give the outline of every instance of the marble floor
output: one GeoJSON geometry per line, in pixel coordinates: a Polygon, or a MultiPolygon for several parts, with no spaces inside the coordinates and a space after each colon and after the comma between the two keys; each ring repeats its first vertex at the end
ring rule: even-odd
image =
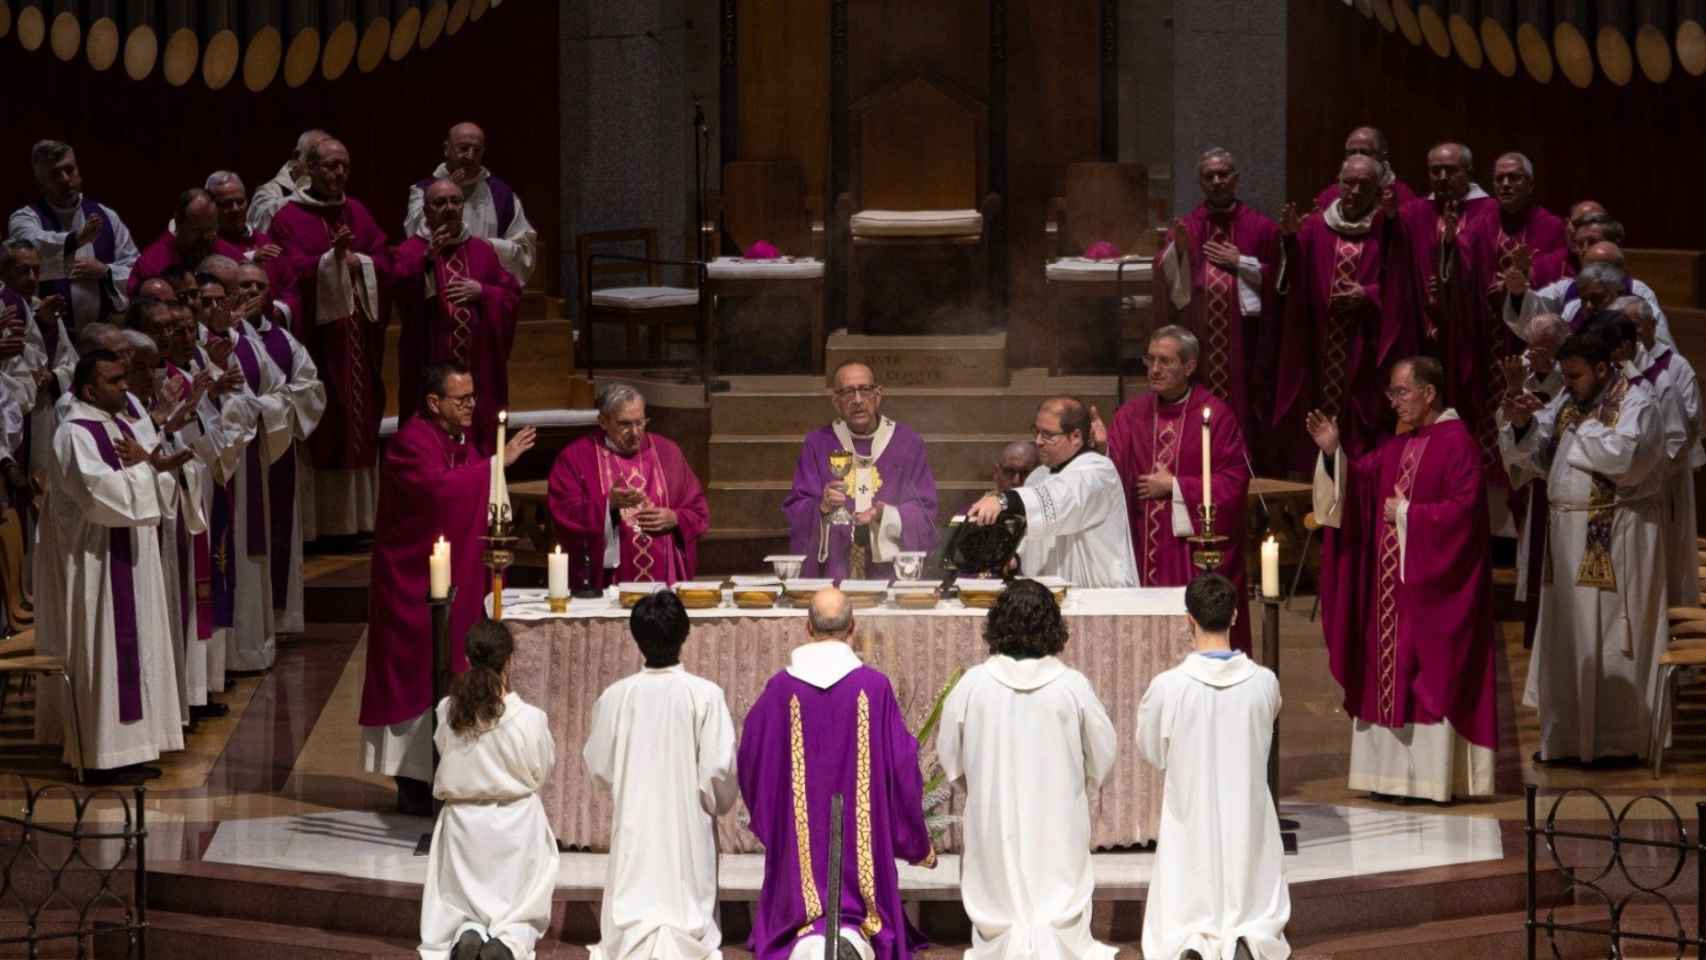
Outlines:
{"type": "MultiPolygon", "coordinates": [[[[1446,866],[1504,857],[1500,823],[1492,817],[1452,817],[1416,809],[1372,809],[1322,804],[1282,804],[1281,815],[1299,821],[1298,854],[1286,858],[1286,877],[1295,883],[1446,866]]],[[[432,826],[429,820],[368,810],[312,813],[228,821],[219,825],[201,858],[205,862],[414,883],[424,882],[427,859],[413,854],[417,839],[432,826]]],[[[1098,887],[1140,888],[1148,884],[1155,857],[1153,852],[1103,852],[1093,856],[1098,887]]],[[[558,887],[593,891],[603,885],[607,857],[602,853],[570,852],[560,855],[558,887]]],[[[755,895],[762,879],[762,856],[754,854],[724,854],[719,861],[719,879],[726,896],[755,895]]],[[[902,887],[912,893],[953,893],[959,884],[960,858],[946,854],[933,870],[902,867],[902,887]]]]}

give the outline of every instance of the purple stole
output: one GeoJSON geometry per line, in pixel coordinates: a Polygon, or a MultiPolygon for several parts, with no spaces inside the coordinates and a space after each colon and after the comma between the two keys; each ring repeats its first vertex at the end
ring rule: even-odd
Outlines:
{"type": "MultiPolygon", "coordinates": [[[[245,508],[248,532],[245,547],[248,557],[267,556],[268,532],[265,511],[264,491],[262,484],[264,476],[260,448],[264,431],[263,425],[254,441],[248,444],[245,454],[245,469],[249,478],[246,484],[245,508]]],[[[250,389],[258,396],[261,388],[259,359],[250,340],[239,333],[233,353],[237,358],[250,389]]]]}
{"type": "MultiPolygon", "coordinates": [[[[85,195],[81,200],[81,208],[85,218],[101,216],[101,225],[92,245],[96,259],[109,264],[113,262],[116,252],[116,239],[111,219],[102,214],[100,205],[85,195]]],[[[44,226],[62,232],[68,229],[59,219],[55,210],[43,199],[29,205],[44,226]]],[[[43,297],[55,294],[63,296],[70,304],[70,278],[49,281],[42,280],[37,294],[43,297]]],[[[112,301],[103,283],[101,293],[99,317],[104,320],[114,312],[112,301]]],[[[48,355],[51,362],[57,346],[57,334],[50,336],[43,330],[48,346],[48,355]]],[[[68,242],[76,238],[70,237],[68,242]]]]}
{"type": "MultiPolygon", "coordinates": [[[[513,190],[504,182],[495,176],[487,175],[486,183],[492,195],[498,221],[498,234],[500,238],[506,234],[514,219],[515,207],[515,196],[513,190]]],[[[429,178],[417,182],[416,187],[424,193],[436,180],[429,178]]]]}
{"type": "Polygon", "coordinates": [[[1641,372],[1641,377],[1650,385],[1656,387],[1658,379],[1668,368],[1675,353],[1675,348],[1666,350],[1660,357],[1641,372]]]}
{"type": "MultiPolygon", "coordinates": [[[[132,531],[126,527],[111,527],[109,531],[109,566],[118,672],[118,701],[120,722],[129,723],[142,719],[143,714],[140,684],[139,633],[134,579],[136,558],[133,553],[132,531]]],[[[73,421],[87,431],[94,440],[101,457],[110,469],[121,471],[125,469],[101,421],[81,419],[73,421]]],[[[115,417],[113,422],[127,439],[135,440],[130,428],[115,417]]]]}
{"type": "MultiPolygon", "coordinates": [[[[195,567],[197,626],[197,639],[205,641],[211,639],[214,622],[213,591],[213,568],[210,530],[194,535],[195,567]]],[[[168,361],[166,365],[167,371],[180,380],[187,396],[191,386],[192,377],[168,361]]]]}
{"type": "MultiPolygon", "coordinates": [[[[223,484],[216,484],[213,489],[212,515],[209,520],[209,532],[212,567],[211,581],[212,626],[216,629],[234,627],[235,581],[232,560],[235,550],[234,512],[235,484],[233,478],[223,484]]],[[[223,398],[214,397],[215,406],[222,409],[223,398]]]]}
{"type": "MultiPolygon", "coordinates": [[[[292,449],[269,466],[268,480],[273,498],[270,520],[271,572],[275,605],[281,607],[288,588],[292,548],[291,537],[294,527],[296,492],[296,459],[293,442],[292,449]]],[[[268,355],[287,377],[292,367],[292,350],[288,337],[275,321],[270,321],[269,328],[258,334],[268,355]]]]}

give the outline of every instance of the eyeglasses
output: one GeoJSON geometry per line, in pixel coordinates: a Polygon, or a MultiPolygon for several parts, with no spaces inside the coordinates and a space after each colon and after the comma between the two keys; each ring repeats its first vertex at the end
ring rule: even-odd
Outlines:
{"type": "Polygon", "coordinates": [[[1039,429],[1034,432],[1034,440],[1039,444],[1046,443],[1058,438],[1065,436],[1065,432],[1059,431],[1048,431],[1039,429]]]}
{"type": "Polygon", "coordinates": [[[837,399],[864,398],[870,398],[880,393],[880,385],[870,384],[839,388],[834,391],[834,395],[837,399]]]}
{"type": "Polygon", "coordinates": [[[626,431],[630,430],[635,431],[644,430],[649,423],[649,418],[641,418],[643,419],[631,420],[613,421],[611,425],[619,430],[626,431]]]}
{"type": "Polygon", "coordinates": [[[1419,388],[1394,387],[1387,389],[1386,394],[1387,398],[1391,400],[1400,401],[1407,399],[1411,396],[1419,393],[1419,388]]]}
{"type": "Polygon", "coordinates": [[[456,396],[441,396],[441,402],[453,404],[464,407],[471,407],[475,405],[476,401],[476,394],[471,393],[466,395],[456,396]]]}

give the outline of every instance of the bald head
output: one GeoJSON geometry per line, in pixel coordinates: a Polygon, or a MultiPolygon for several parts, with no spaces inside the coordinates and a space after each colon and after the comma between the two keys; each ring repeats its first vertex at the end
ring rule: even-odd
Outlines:
{"type": "Polygon", "coordinates": [[[1371,126],[1363,126],[1355,129],[1347,136],[1344,148],[1346,157],[1361,155],[1370,157],[1380,162],[1386,162],[1388,155],[1388,145],[1385,135],[1378,129],[1371,126]]]}
{"type": "Polygon", "coordinates": [[[154,277],[143,282],[139,289],[139,299],[146,300],[152,300],[167,303],[176,301],[176,291],[168,280],[162,277],[154,277]]]}
{"type": "Polygon", "coordinates": [[[1609,241],[1600,241],[1590,245],[1585,249],[1581,258],[1583,265],[1602,263],[1613,265],[1620,269],[1624,268],[1624,257],[1618,245],[1609,241]]]}
{"type": "Polygon", "coordinates": [[[1003,492],[1023,485],[1025,480],[1038,464],[1038,451],[1035,443],[1023,441],[1013,441],[1004,447],[995,465],[994,482],[997,490],[1003,492]]]}
{"type": "Polygon", "coordinates": [[[1368,155],[1356,154],[1347,157],[1342,164],[1339,177],[1340,195],[1340,211],[1350,221],[1359,221],[1372,210],[1378,199],[1381,187],[1382,171],[1380,163],[1368,155]]]}
{"type": "Polygon", "coordinates": [[[206,257],[200,261],[196,267],[197,276],[211,276],[217,280],[227,294],[234,294],[238,291],[239,266],[235,260],[223,255],[215,254],[206,257]]]}
{"type": "Polygon", "coordinates": [[[1568,218],[1569,223],[1573,226],[1586,217],[1593,214],[1607,214],[1606,208],[1598,201],[1590,200],[1582,200],[1571,207],[1568,218]]]}
{"type": "Polygon", "coordinates": [[[853,628],[852,610],[845,595],[833,586],[818,591],[813,595],[808,616],[808,633],[815,640],[846,640],[853,628]]]}
{"type": "Polygon", "coordinates": [[[1433,195],[1438,199],[1459,201],[1463,199],[1470,187],[1473,163],[1471,152],[1465,145],[1453,142],[1444,142],[1433,147],[1427,154],[1428,182],[1433,195]]]}
{"type": "Polygon", "coordinates": [[[428,186],[424,194],[424,217],[428,229],[436,233],[442,229],[460,235],[463,222],[464,194],[461,186],[450,178],[436,180],[428,186]]]}
{"type": "Polygon", "coordinates": [[[317,197],[324,200],[335,200],[343,198],[350,171],[350,154],[345,145],[335,138],[328,136],[314,143],[308,150],[306,172],[311,184],[311,191],[317,197]]]}
{"type": "Polygon", "coordinates": [[[470,179],[482,169],[486,138],[482,128],[471,122],[461,122],[450,128],[445,142],[444,153],[446,167],[452,172],[461,174],[464,179],[470,179]]]}

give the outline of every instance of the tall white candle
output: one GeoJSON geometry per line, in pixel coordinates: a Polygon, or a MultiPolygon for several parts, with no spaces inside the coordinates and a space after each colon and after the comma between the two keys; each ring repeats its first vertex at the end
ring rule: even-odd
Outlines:
{"type": "MultiPolygon", "coordinates": [[[[1212,505],[1213,501],[1211,485],[1211,445],[1210,410],[1206,405],[1203,410],[1201,451],[1202,463],[1202,501],[1204,505],[1212,505]]],[[[1200,532],[1205,536],[1213,534],[1208,529],[1200,532]]]]}
{"type": "Polygon", "coordinates": [[[548,596],[552,598],[563,598],[569,595],[568,557],[558,544],[548,556],[548,596]]]}
{"type": "Polygon", "coordinates": [[[448,596],[451,579],[451,563],[450,544],[441,536],[434,545],[429,560],[429,594],[432,599],[442,599],[448,596]]]}
{"type": "Polygon", "coordinates": [[[499,412],[498,416],[497,439],[495,451],[500,458],[502,457],[507,440],[507,409],[499,412]]]}
{"type": "Polygon", "coordinates": [[[1271,534],[1261,545],[1262,595],[1266,598],[1276,599],[1280,596],[1279,577],[1279,548],[1275,539],[1271,534]]]}

